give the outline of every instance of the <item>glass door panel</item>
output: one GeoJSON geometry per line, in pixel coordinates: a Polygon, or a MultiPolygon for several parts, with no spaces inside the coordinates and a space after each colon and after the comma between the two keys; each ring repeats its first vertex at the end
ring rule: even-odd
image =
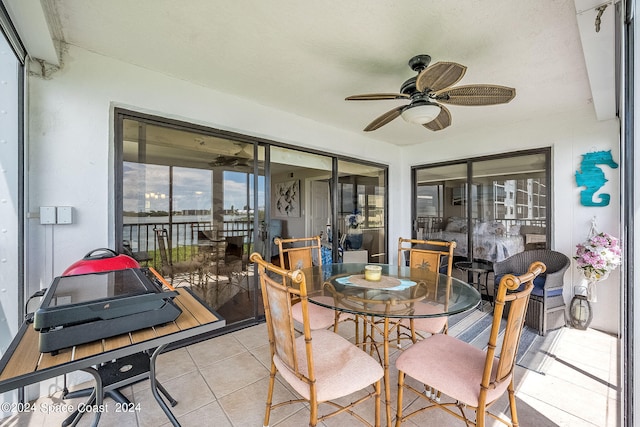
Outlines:
{"type": "MultiPolygon", "coordinates": [[[[320,235],[323,243],[325,262],[332,258],[332,251],[331,233],[326,233],[331,227],[331,214],[332,210],[331,199],[332,157],[285,148],[272,146],[270,152],[271,199],[270,204],[269,241],[278,236],[286,238],[310,237],[320,235]]],[[[279,262],[277,247],[273,245],[271,254],[273,262],[279,262]]]]}
{"type": "Polygon", "coordinates": [[[455,251],[456,255],[466,257],[468,244],[467,223],[467,167],[466,163],[415,169],[414,203],[415,209],[414,222],[414,238],[430,240],[449,240],[456,241],[457,245],[455,251]]]}
{"type": "Polygon", "coordinates": [[[337,221],[339,244],[339,253],[345,262],[359,261],[361,262],[386,263],[388,259],[386,240],[387,219],[386,210],[387,203],[386,188],[386,169],[381,167],[340,160],[338,164],[337,209],[337,221]]]}
{"type": "Polygon", "coordinates": [[[455,254],[468,260],[492,262],[500,261],[518,252],[528,249],[547,247],[549,232],[547,225],[549,209],[549,149],[529,154],[504,155],[476,160],[467,160],[440,166],[414,168],[414,191],[413,195],[414,237],[421,239],[440,239],[457,242],[455,254]]]}
{"type": "Polygon", "coordinates": [[[492,261],[500,261],[527,248],[546,248],[547,182],[546,157],[544,153],[472,162],[472,176],[471,187],[472,215],[470,224],[473,228],[473,254],[474,258],[492,261]]]}
{"type": "MultiPolygon", "coordinates": [[[[122,201],[121,234],[122,250],[129,253],[143,265],[153,267],[175,286],[188,286],[212,308],[223,316],[229,324],[256,317],[258,310],[254,281],[250,279],[248,257],[254,246],[254,145],[218,137],[186,129],[179,129],[124,117],[121,122],[122,146],[122,201]]],[[[264,187],[264,176],[258,178],[258,185],[264,187]]]]}

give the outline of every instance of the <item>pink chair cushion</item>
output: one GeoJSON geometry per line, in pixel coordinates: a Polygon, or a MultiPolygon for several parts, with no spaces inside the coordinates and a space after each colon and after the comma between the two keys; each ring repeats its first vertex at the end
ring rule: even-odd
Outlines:
{"type": "MultiPolygon", "coordinates": [[[[308,307],[309,321],[311,330],[327,329],[329,327],[334,325],[335,315],[335,311],[331,309],[309,302],[308,307]]],[[[292,315],[293,319],[300,323],[303,323],[302,308],[301,303],[297,303],[292,306],[292,315]]],[[[321,300],[326,300],[328,305],[329,304],[333,303],[333,297],[314,297],[314,299],[321,300]]]]}
{"type": "MultiPolygon", "coordinates": [[[[331,309],[309,302],[308,307],[310,327],[313,330],[326,329],[334,325],[335,317],[335,311],[331,309]]],[[[303,323],[302,308],[300,303],[297,303],[292,306],[292,315],[293,319],[300,323],[303,323]]],[[[314,297],[315,300],[331,305],[334,301],[333,297],[325,296],[321,296],[319,297],[314,297]]],[[[354,319],[355,315],[349,313],[341,312],[340,314],[339,321],[350,319],[354,319]]]]}
{"type": "MultiPolygon", "coordinates": [[[[330,331],[324,330],[314,330],[312,334],[312,346],[317,396],[318,402],[324,402],[342,397],[363,389],[379,380],[383,375],[383,370],[380,364],[370,356],[342,337],[330,331]]],[[[310,393],[309,386],[295,375],[276,354],[273,361],[284,380],[290,384],[296,392],[306,399],[310,399],[310,393]]],[[[300,336],[296,340],[297,361],[300,372],[304,375],[308,375],[304,336],[300,336]]]]}
{"type": "MultiPolygon", "coordinates": [[[[437,334],[442,332],[446,324],[447,320],[447,316],[443,316],[439,317],[419,318],[414,319],[414,328],[419,331],[423,331],[432,334],[437,334]]],[[[438,306],[430,303],[419,302],[414,305],[414,315],[422,315],[438,313],[442,313],[442,305],[438,306]]],[[[408,328],[410,327],[410,323],[409,319],[403,319],[399,322],[408,328]]]]}
{"type": "MultiPolygon", "coordinates": [[[[480,387],[486,356],[486,352],[456,338],[442,334],[437,334],[429,337],[413,345],[402,353],[397,359],[396,364],[397,369],[422,383],[426,384],[457,400],[472,406],[477,406],[480,387]]],[[[488,390],[486,402],[490,403],[501,396],[507,388],[511,378],[509,377],[494,388],[488,390]]],[[[493,366],[494,372],[499,359],[495,358],[493,366]]]]}

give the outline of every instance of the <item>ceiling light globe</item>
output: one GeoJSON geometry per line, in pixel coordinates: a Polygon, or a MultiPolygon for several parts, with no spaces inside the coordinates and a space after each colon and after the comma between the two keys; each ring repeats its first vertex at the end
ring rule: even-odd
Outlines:
{"type": "Polygon", "coordinates": [[[440,114],[441,108],[436,104],[428,103],[411,106],[403,110],[401,114],[402,118],[407,122],[422,125],[430,122],[436,118],[440,114]]]}

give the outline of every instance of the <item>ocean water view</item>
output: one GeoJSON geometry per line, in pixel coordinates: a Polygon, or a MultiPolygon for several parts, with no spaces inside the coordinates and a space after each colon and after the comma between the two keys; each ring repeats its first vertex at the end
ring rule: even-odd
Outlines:
{"type": "MultiPolygon", "coordinates": [[[[175,215],[170,218],[169,216],[149,216],[145,217],[123,216],[123,241],[128,242],[133,252],[144,251],[155,251],[157,247],[156,229],[166,229],[171,239],[171,247],[194,245],[198,243],[197,229],[206,224],[211,224],[211,217],[206,215],[175,215]]],[[[253,214],[249,217],[245,214],[228,214],[223,216],[223,227],[217,231],[225,236],[236,236],[240,235],[247,236],[253,231],[253,214]]]]}

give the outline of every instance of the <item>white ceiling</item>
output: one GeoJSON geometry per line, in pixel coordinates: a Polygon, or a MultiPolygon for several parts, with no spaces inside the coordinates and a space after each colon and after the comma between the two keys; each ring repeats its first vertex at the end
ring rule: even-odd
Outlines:
{"type": "MultiPolygon", "coordinates": [[[[517,95],[509,104],[479,107],[449,106],[453,125],[437,133],[406,123],[400,118],[367,136],[398,145],[411,145],[461,133],[466,133],[538,117],[558,115],[593,103],[576,15],[575,0],[506,1],[502,0],[326,0],[314,2],[295,0],[135,0],[42,0],[53,37],[97,53],[241,97],[348,131],[359,132],[374,118],[406,101],[346,102],[347,95],[381,92],[398,92],[403,81],[415,74],[406,63],[415,54],[430,54],[433,63],[440,61],[458,62],[469,68],[459,84],[487,83],[515,87],[517,95]]],[[[594,10],[585,13],[596,17],[594,10]]]]}

